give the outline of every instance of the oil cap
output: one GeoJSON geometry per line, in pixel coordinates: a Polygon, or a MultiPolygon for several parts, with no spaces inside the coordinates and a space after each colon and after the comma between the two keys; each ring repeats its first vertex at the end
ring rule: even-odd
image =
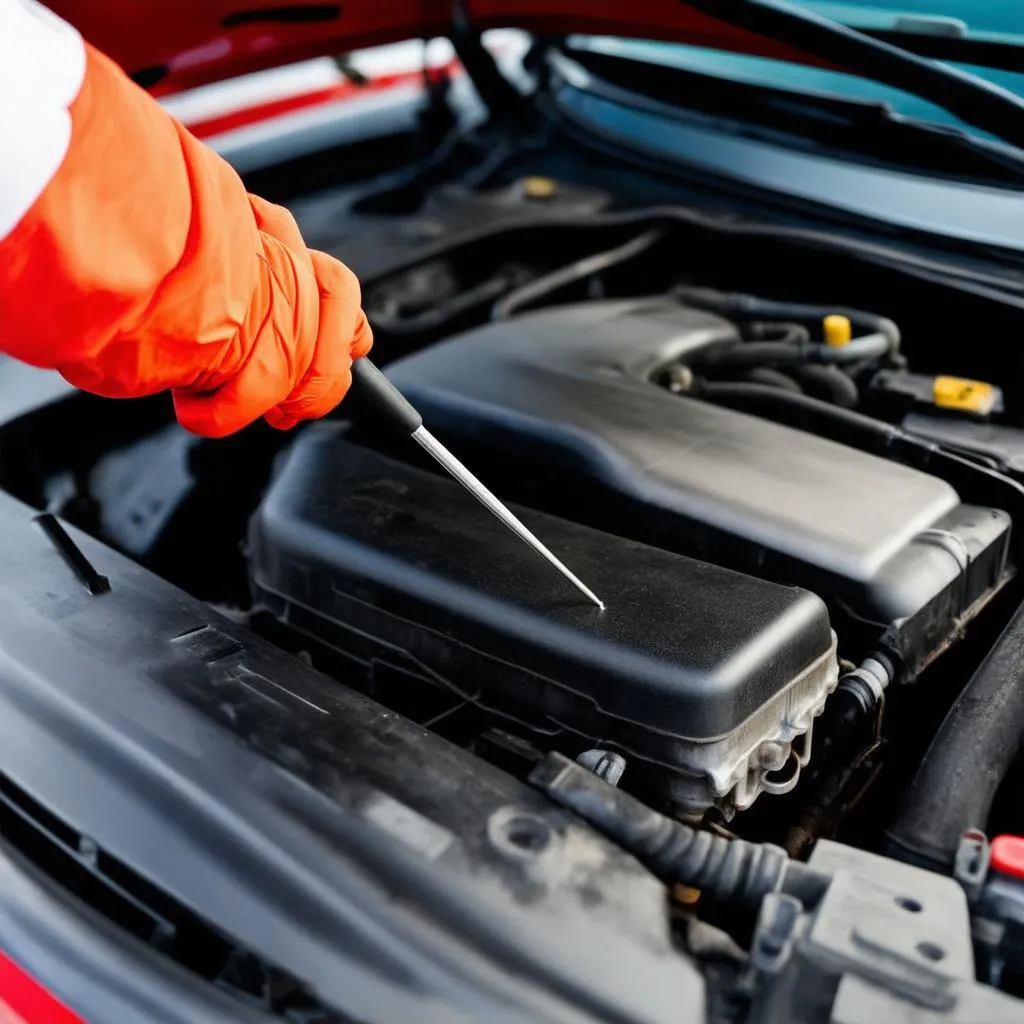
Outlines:
{"type": "Polygon", "coordinates": [[[849,318],[840,314],[833,314],[824,317],[822,322],[823,336],[825,344],[831,347],[844,347],[852,340],[852,325],[849,318]]]}
{"type": "Polygon", "coordinates": [[[558,191],[558,186],[556,181],[550,178],[541,176],[526,177],[522,183],[522,193],[525,198],[532,200],[549,200],[554,198],[558,191]]]}
{"type": "Polygon", "coordinates": [[[1011,878],[1019,880],[1024,879],[1024,837],[1011,835],[1000,835],[993,840],[991,844],[990,865],[992,870],[1011,878]]]}

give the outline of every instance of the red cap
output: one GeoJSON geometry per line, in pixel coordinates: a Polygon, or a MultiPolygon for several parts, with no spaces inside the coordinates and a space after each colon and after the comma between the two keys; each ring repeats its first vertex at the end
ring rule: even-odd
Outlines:
{"type": "Polygon", "coordinates": [[[1024,879],[1024,837],[1009,835],[1000,835],[993,840],[991,846],[991,868],[1008,876],[1019,879],[1024,879]]]}

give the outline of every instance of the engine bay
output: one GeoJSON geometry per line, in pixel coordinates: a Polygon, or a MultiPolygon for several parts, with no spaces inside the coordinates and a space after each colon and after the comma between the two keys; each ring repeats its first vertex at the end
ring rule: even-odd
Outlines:
{"type": "Polygon", "coordinates": [[[580,737],[595,746],[572,754],[594,757],[606,747],[632,764],[633,775],[663,776],[656,787],[678,813],[698,819],[714,805],[727,821],[762,792],[789,793],[812,754],[812,724],[838,682],[834,628],[846,663],[872,662],[872,708],[894,677],[908,684],[945,648],[1010,578],[1008,513],[964,503],[945,480],[817,436],[677,393],[659,383],[724,352],[753,353],[734,323],[671,299],[595,300],[518,317],[475,329],[391,364],[391,376],[446,443],[478,465],[499,467],[502,494],[560,518],[541,521],[540,536],[561,535],[558,547],[607,597],[603,614],[582,606],[464,499],[457,488],[346,440],[344,427],[310,434],[295,445],[255,519],[251,548],[256,600],[314,639],[370,662],[368,684],[403,660],[468,700],[548,734],[580,737]],[[387,592],[404,605],[387,620],[384,582],[392,574],[387,592]],[[425,570],[432,578],[421,596],[413,583],[425,570]],[[692,691],[703,692],[708,705],[688,701],[692,691]],[[681,557],[657,568],[654,555],[681,557]],[[367,634],[387,653],[374,655],[367,634]],[[413,611],[414,596],[430,606],[413,611]]]}
{"type": "MultiPolygon", "coordinates": [[[[979,805],[957,801],[914,831],[920,774],[960,692],[983,667],[1019,600],[1024,481],[1019,357],[991,341],[1019,328],[1019,309],[982,288],[969,265],[864,240],[687,205],[665,180],[573,156],[527,151],[478,173],[431,174],[288,199],[310,244],[338,255],[359,274],[376,337],[374,356],[436,434],[605,600],[605,612],[590,607],[410,445],[344,403],[329,421],[284,435],[259,427],[222,443],[184,436],[159,398],[125,411],[76,393],[45,404],[0,427],[3,487],[30,505],[52,511],[285,650],[478,758],[523,780],[557,754],[701,836],[778,845],[799,862],[821,840],[950,873],[967,830],[1024,831],[1009,786],[1016,768],[1009,757],[979,805]]],[[[672,890],[676,913],[703,912],[705,900],[672,890]]],[[[998,984],[1018,995],[1022,973],[998,971],[998,984]]],[[[707,920],[731,931],[711,896],[707,920]]]]}

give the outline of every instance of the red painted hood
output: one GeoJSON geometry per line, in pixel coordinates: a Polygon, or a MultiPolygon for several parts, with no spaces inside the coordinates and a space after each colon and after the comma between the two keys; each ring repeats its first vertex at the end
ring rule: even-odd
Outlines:
{"type": "MultiPolygon", "coordinates": [[[[110,55],[139,80],[164,93],[286,63],[411,38],[446,34],[450,22],[451,0],[343,0],[339,3],[314,0],[46,0],[52,8],[78,27],[87,40],[110,55]]],[[[467,0],[468,15],[479,28],[514,27],[545,33],[592,33],[689,42],[718,48],[815,63],[815,59],[696,12],[678,0],[467,0]]]]}

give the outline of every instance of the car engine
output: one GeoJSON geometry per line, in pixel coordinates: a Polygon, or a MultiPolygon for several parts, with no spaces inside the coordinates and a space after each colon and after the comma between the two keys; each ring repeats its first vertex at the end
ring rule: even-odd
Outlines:
{"type": "Polygon", "coordinates": [[[942,650],[1008,578],[1009,517],[1000,510],[966,505],[946,481],[818,437],[660,388],[658,375],[744,345],[733,323],[670,299],[595,302],[540,312],[477,329],[391,365],[391,376],[448,444],[482,466],[500,466],[502,490],[565,518],[537,517],[536,526],[606,598],[605,614],[583,607],[450,483],[352,444],[341,427],[311,432],[294,447],[256,518],[251,545],[256,598],[328,644],[365,656],[370,636],[384,652],[371,665],[430,679],[530,726],[618,752],[649,775],[662,769],[661,790],[680,813],[699,817],[713,805],[730,817],[762,794],[793,790],[810,757],[813,725],[839,678],[833,623],[848,661],[873,660],[880,690],[895,672],[910,678],[942,650]]]}
{"type": "MultiPolygon", "coordinates": [[[[772,937],[802,926],[799,905],[841,896],[843,871],[878,871],[877,921],[918,911],[931,933],[945,926],[916,885],[931,872],[955,876],[993,921],[1006,907],[965,868],[994,832],[1023,826],[1006,786],[1016,739],[976,730],[964,688],[1013,671],[1024,490],[1024,435],[1009,411],[1021,396],[1005,354],[963,342],[982,321],[998,337],[1016,314],[935,264],[900,264],[852,241],[764,222],[748,230],[733,217],[641,201],[653,185],[575,167],[572,174],[517,174],[514,159],[500,180],[468,185],[430,175],[288,198],[310,244],[340,256],[360,275],[376,338],[373,358],[423,415],[424,423],[605,601],[596,610],[402,436],[391,435],[352,399],[326,421],[286,434],[258,427],[216,444],[183,435],[159,399],[116,413],[106,402],[58,390],[0,428],[2,485],[25,503],[58,514],[259,636],[383,707],[379,721],[410,720],[469,759],[535,786],[598,827],[668,883],[675,940],[709,971],[722,970],[746,1000],[770,975],[772,937]]],[[[1024,972],[1006,966],[1015,931],[976,933],[978,976],[991,988],[1024,991],[1024,972]]],[[[239,645],[202,627],[195,652],[215,667],[239,645]]],[[[789,931],[780,940],[794,972],[817,957],[789,931]]],[[[994,716],[1017,721],[1008,685],[990,694],[994,716]]],[[[957,965],[972,953],[964,936],[942,940],[957,965]]],[[[929,961],[939,941],[922,938],[908,956],[929,961]]]]}
{"type": "Polygon", "coordinates": [[[257,598],[281,618],[351,655],[367,657],[373,678],[382,672],[418,685],[438,685],[543,734],[614,750],[662,775],[666,794],[681,810],[698,816],[715,803],[730,811],[748,806],[760,792],[792,789],[810,752],[811,723],[838,681],[835,641],[824,604],[808,591],[780,586],[556,518],[526,514],[526,519],[611,598],[606,615],[581,606],[542,563],[525,562],[516,538],[480,512],[458,486],[352,445],[332,431],[310,433],[292,453],[258,514],[252,535],[253,575],[257,598]]]}
{"type": "Polygon", "coordinates": [[[376,357],[436,435],[479,474],[607,603],[605,614],[590,609],[417,452],[361,415],[307,432],[281,460],[248,532],[249,574],[256,607],[315,659],[357,667],[368,693],[429,694],[427,720],[476,722],[462,741],[520,774],[552,748],[605,771],[681,820],[778,835],[792,851],[804,849],[824,820],[835,828],[884,747],[879,724],[926,688],[1016,573],[1010,528],[1019,488],[969,436],[985,423],[1009,444],[1002,389],[962,374],[963,352],[926,351],[922,339],[936,337],[938,310],[913,277],[878,310],[862,273],[853,288],[837,285],[842,258],[811,245],[774,271],[752,237],[745,256],[729,226],[678,208],[615,213],[622,198],[585,184],[533,176],[484,189],[448,184],[425,190],[409,214],[407,191],[366,193],[325,231],[322,199],[297,206],[303,226],[361,273],[378,340],[376,357]]]}

